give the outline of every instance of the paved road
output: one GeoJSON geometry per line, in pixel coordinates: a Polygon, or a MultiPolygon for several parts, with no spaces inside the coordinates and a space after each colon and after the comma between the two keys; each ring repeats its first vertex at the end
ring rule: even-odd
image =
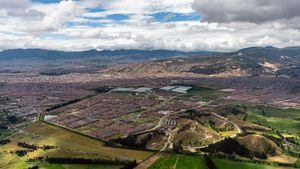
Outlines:
{"type": "Polygon", "coordinates": [[[164,146],[160,151],[161,152],[165,151],[168,147],[170,145],[172,145],[172,140],[174,133],[179,129],[176,129],[172,131],[168,131],[168,137],[167,141],[164,146]]]}
{"type": "MultiPolygon", "coordinates": [[[[222,138],[218,140],[213,142],[213,143],[203,146],[195,147],[187,146],[185,146],[183,147],[193,152],[194,150],[194,152],[199,149],[206,148],[210,145],[215,144],[224,140],[226,139],[224,138],[222,138]]],[[[215,113],[212,113],[213,116],[214,114],[214,116],[226,121],[229,123],[231,123],[238,131],[238,135],[239,133],[242,133],[242,131],[239,126],[235,123],[231,121],[227,118],[222,116],[215,113]]],[[[231,138],[235,138],[237,135],[237,134],[233,134],[235,135],[229,136],[231,138]]]]}
{"type": "MultiPolygon", "coordinates": [[[[227,118],[222,116],[215,113],[213,113],[211,114],[226,121],[229,123],[231,123],[238,131],[238,133],[242,133],[242,131],[240,127],[235,123],[231,121],[227,118]]],[[[236,136],[235,134],[234,138],[236,136]]]]}
{"type": "MultiPolygon", "coordinates": [[[[135,133],[130,134],[132,135],[136,135],[145,133],[149,132],[154,131],[159,128],[163,126],[164,125],[164,121],[171,115],[174,115],[183,113],[187,111],[187,109],[182,110],[177,112],[170,113],[166,115],[165,115],[162,117],[161,118],[158,124],[154,127],[150,129],[142,131],[135,133]]],[[[202,107],[207,104],[202,104],[204,105],[199,105],[194,107],[188,108],[190,109],[194,109],[202,107]]]]}

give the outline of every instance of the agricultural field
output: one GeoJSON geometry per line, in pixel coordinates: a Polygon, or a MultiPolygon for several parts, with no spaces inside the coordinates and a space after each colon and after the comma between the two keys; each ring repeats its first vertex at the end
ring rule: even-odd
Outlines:
{"type": "Polygon", "coordinates": [[[203,160],[201,156],[197,156],[181,155],[171,155],[169,156],[164,156],[159,159],[153,164],[148,168],[151,169],[172,169],[170,168],[179,169],[187,169],[185,168],[194,169],[208,169],[203,160]]]}
{"type": "Polygon", "coordinates": [[[240,162],[224,159],[213,159],[213,161],[217,169],[293,169],[288,167],[274,166],[262,164],[260,164],[245,162],[240,162]]]}
{"type": "Polygon", "coordinates": [[[233,130],[227,131],[223,131],[217,132],[221,135],[220,136],[224,137],[228,137],[238,134],[238,130],[236,128],[233,130]]]}
{"type": "Polygon", "coordinates": [[[247,119],[248,121],[263,125],[264,126],[271,127],[281,132],[282,135],[286,137],[295,137],[297,142],[300,143],[300,120],[299,122],[300,114],[300,110],[294,109],[283,109],[267,107],[266,108],[262,108],[258,109],[259,108],[253,108],[248,111],[248,117],[247,119]]]}
{"type": "Polygon", "coordinates": [[[78,165],[62,164],[51,164],[47,163],[45,164],[41,163],[39,166],[41,167],[39,168],[52,169],[93,169],[97,168],[104,169],[118,169],[122,167],[123,166],[105,165],[82,165],[76,164],[78,165]]]}
{"type": "MultiPolygon", "coordinates": [[[[141,161],[145,159],[150,156],[152,152],[143,151],[120,148],[107,146],[104,142],[58,127],[41,121],[36,121],[38,122],[33,123],[27,127],[20,133],[11,138],[11,142],[5,145],[0,146],[1,158],[0,164],[0,168],[26,168],[29,166],[40,165],[46,168],[93,168],[93,165],[80,165],[75,167],[71,165],[64,165],[56,164],[42,163],[38,161],[32,162],[27,162],[27,160],[39,157],[79,158],[92,159],[100,159],[113,160],[117,158],[119,159],[134,160],[141,161]],[[23,147],[18,146],[18,142],[24,142],[28,144],[40,146],[46,145],[56,147],[48,150],[40,149],[33,151],[28,152],[25,156],[17,156],[14,152],[18,150],[27,150],[23,147]]],[[[118,168],[118,166],[110,166],[110,165],[106,168],[118,168]]]]}
{"type": "Polygon", "coordinates": [[[215,89],[203,87],[194,86],[193,88],[188,91],[188,93],[180,97],[195,98],[204,101],[208,101],[215,100],[222,97],[226,96],[230,93],[228,92],[226,92],[215,89]]]}
{"type": "Polygon", "coordinates": [[[300,159],[298,159],[295,163],[296,167],[300,168],[300,159]]]}

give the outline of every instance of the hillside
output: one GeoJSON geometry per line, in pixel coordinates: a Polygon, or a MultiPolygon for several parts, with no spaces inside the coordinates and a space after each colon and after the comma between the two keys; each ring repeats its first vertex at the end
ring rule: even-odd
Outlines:
{"type": "MultiPolygon", "coordinates": [[[[300,76],[300,47],[279,48],[269,47],[253,47],[239,50],[235,52],[209,52],[205,51],[193,52],[189,52],[162,50],[106,50],[100,51],[94,50],[75,52],[70,52],[35,49],[22,49],[8,50],[0,52],[0,59],[4,65],[2,72],[9,72],[17,70],[7,70],[7,65],[11,65],[16,68],[20,65],[25,63],[28,68],[32,68],[32,66],[39,67],[44,71],[40,72],[45,75],[62,75],[71,72],[75,72],[82,73],[87,72],[96,73],[96,69],[105,67],[108,65],[117,65],[117,66],[108,69],[103,72],[116,75],[120,74],[122,75],[137,75],[141,73],[144,75],[181,75],[185,76],[189,75],[198,76],[221,77],[251,77],[256,76],[273,77],[296,78],[300,76]],[[129,65],[118,65],[117,64],[128,64],[129,65]]],[[[21,67],[25,69],[27,67],[21,67]]]]}
{"type": "Polygon", "coordinates": [[[243,145],[252,152],[257,152],[265,154],[269,156],[273,156],[280,155],[282,154],[282,150],[272,141],[267,138],[266,137],[255,134],[251,134],[244,137],[238,138],[239,143],[240,143],[243,145]]]}
{"type": "Polygon", "coordinates": [[[153,62],[142,63],[138,63],[134,65],[123,65],[118,67],[114,67],[110,72],[113,74],[122,72],[128,74],[138,74],[139,72],[143,72],[143,74],[151,74],[155,75],[164,74],[170,74],[186,76],[193,76],[224,77],[256,77],[254,76],[271,77],[296,78],[300,76],[300,71],[299,67],[300,63],[300,58],[298,53],[300,53],[300,48],[297,47],[285,48],[280,49],[271,47],[263,48],[257,48],[253,47],[239,50],[235,52],[225,53],[216,53],[209,55],[204,54],[195,56],[158,60],[153,62]]]}
{"type": "Polygon", "coordinates": [[[235,52],[229,53],[224,53],[220,55],[222,59],[219,59],[218,62],[212,63],[205,66],[197,66],[191,67],[190,72],[207,75],[214,76],[268,76],[285,77],[289,77],[294,78],[299,77],[300,73],[299,67],[300,61],[300,47],[281,48],[267,47],[266,48],[258,47],[252,47],[239,50],[235,52]]]}

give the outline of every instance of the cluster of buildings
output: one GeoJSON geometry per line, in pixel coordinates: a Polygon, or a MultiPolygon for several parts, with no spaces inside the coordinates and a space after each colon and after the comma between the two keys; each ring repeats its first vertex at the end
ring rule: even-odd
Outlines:
{"type": "Polygon", "coordinates": [[[154,91],[154,89],[152,88],[144,87],[136,88],[132,88],[118,87],[120,88],[116,88],[111,91],[118,92],[127,92],[142,93],[150,93],[154,91]]]}
{"type": "Polygon", "coordinates": [[[143,119],[138,119],[144,122],[135,122],[136,118],[136,115],[133,116],[129,114],[138,112],[144,109],[160,103],[160,100],[156,97],[152,97],[149,95],[144,96],[140,95],[135,96],[135,95],[115,93],[107,93],[88,98],[70,105],[65,106],[52,111],[53,114],[59,114],[55,116],[46,116],[44,120],[66,127],[75,129],[79,131],[90,135],[96,137],[103,139],[108,139],[111,137],[118,135],[128,135],[129,133],[136,132],[142,130],[146,130],[154,125],[152,121],[147,121],[143,119]]]}
{"type": "Polygon", "coordinates": [[[190,86],[166,86],[159,89],[166,91],[170,91],[180,93],[186,94],[188,91],[189,90],[193,88],[190,86]]]}
{"type": "MultiPolygon", "coordinates": [[[[143,93],[150,93],[154,92],[155,89],[154,88],[146,87],[133,88],[127,87],[129,88],[123,87],[119,87],[114,89],[111,91],[118,92],[126,92],[143,93]]],[[[190,86],[164,86],[166,87],[159,88],[159,90],[168,91],[179,93],[186,94],[188,91],[189,90],[193,88],[190,86]]]]}

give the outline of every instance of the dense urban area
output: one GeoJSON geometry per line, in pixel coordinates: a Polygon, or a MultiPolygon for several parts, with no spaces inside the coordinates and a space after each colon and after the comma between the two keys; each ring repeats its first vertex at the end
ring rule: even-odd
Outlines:
{"type": "Polygon", "coordinates": [[[135,168],[139,169],[170,168],[228,169],[244,168],[255,169],[291,169],[300,167],[300,59],[300,48],[249,48],[227,53],[212,52],[208,53],[178,53],[170,51],[153,51],[149,52],[157,59],[144,58],[144,51],[117,51],[113,58],[108,57],[114,52],[96,53],[88,57],[58,57],[54,59],[46,57],[51,51],[40,50],[37,55],[27,57],[27,50],[17,51],[17,55],[25,56],[12,58],[14,50],[0,52],[0,168],[135,168]]]}

